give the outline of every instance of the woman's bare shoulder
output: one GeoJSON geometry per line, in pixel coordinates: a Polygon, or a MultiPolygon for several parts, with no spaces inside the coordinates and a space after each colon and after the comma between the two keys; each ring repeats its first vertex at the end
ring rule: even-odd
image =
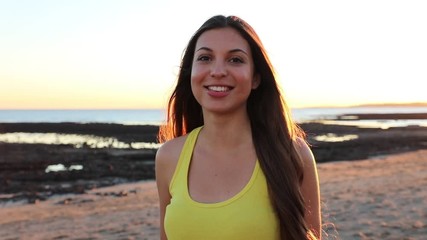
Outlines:
{"type": "Polygon", "coordinates": [[[156,156],[156,161],[166,161],[168,162],[172,159],[178,158],[185,142],[187,136],[181,136],[167,141],[161,145],[157,151],[156,156]]]}
{"type": "Polygon", "coordinates": [[[296,138],[294,142],[294,146],[296,151],[298,154],[305,168],[306,167],[313,168],[316,164],[315,159],[314,157],[311,149],[307,142],[302,138],[296,138]]]}
{"type": "Polygon", "coordinates": [[[160,173],[166,175],[167,179],[171,177],[174,171],[178,161],[181,152],[187,136],[181,136],[167,141],[160,146],[156,153],[155,162],[158,175],[160,173]]]}

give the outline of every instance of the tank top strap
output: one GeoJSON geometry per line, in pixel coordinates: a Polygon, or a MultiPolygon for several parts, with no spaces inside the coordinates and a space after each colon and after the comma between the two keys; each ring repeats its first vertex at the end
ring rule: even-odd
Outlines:
{"type": "Polygon", "coordinates": [[[189,165],[190,164],[194,148],[196,141],[201,129],[204,127],[202,126],[199,127],[194,129],[188,134],[182,149],[181,152],[175,171],[170,183],[169,188],[169,189],[172,194],[173,190],[173,187],[175,183],[186,183],[189,165]]]}

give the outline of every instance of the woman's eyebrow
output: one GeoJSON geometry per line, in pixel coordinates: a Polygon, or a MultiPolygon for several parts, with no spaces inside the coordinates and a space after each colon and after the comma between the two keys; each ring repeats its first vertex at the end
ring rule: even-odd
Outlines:
{"type": "Polygon", "coordinates": [[[229,51],[230,53],[241,52],[245,54],[246,55],[247,55],[249,54],[245,51],[241,49],[240,49],[236,48],[238,49],[233,49],[229,51]]]}
{"type": "MultiPolygon", "coordinates": [[[[230,53],[241,52],[245,54],[246,55],[247,55],[249,54],[245,51],[241,49],[237,48],[235,49],[233,49],[228,52],[230,53]]],[[[196,50],[196,52],[199,51],[204,50],[212,52],[213,50],[207,47],[200,47],[200,48],[196,50]]]]}
{"type": "Polygon", "coordinates": [[[212,52],[213,50],[207,47],[200,47],[200,48],[196,50],[196,52],[199,51],[204,50],[212,52]]]}

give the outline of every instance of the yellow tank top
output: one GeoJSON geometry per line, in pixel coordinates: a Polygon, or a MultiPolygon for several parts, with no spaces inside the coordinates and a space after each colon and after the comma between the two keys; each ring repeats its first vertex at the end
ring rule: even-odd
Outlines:
{"type": "Polygon", "coordinates": [[[194,201],[189,194],[188,189],[188,171],[190,164],[194,147],[199,133],[202,126],[190,132],[184,145],[173,176],[169,188],[170,193],[172,197],[170,203],[166,208],[165,219],[164,226],[168,240],[210,240],[208,239],[235,240],[243,239],[245,240],[256,239],[269,240],[280,239],[280,235],[278,225],[278,220],[269,199],[266,180],[257,160],[251,177],[248,183],[241,191],[231,198],[222,202],[212,203],[202,203],[194,201]]]}

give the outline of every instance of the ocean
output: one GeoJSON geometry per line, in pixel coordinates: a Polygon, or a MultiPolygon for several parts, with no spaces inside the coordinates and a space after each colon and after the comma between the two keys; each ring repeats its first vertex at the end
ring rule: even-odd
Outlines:
{"type": "MultiPolygon", "coordinates": [[[[52,123],[66,122],[87,123],[112,123],[128,125],[159,125],[165,122],[166,118],[166,114],[165,110],[159,109],[145,109],[140,110],[0,110],[0,123],[39,123],[43,122],[52,123]]],[[[306,108],[292,109],[292,117],[298,123],[302,123],[312,121],[321,121],[326,124],[332,124],[351,125],[361,127],[370,127],[386,129],[392,127],[419,126],[423,126],[427,127],[427,119],[404,120],[400,119],[396,120],[392,119],[388,120],[349,120],[343,121],[333,120],[336,116],[344,114],[377,113],[427,113],[427,107],[351,107],[347,108],[306,108]]],[[[110,138],[88,135],[63,134],[53,133],[4,133],[0,135],[0,142],[13,143],[31,143],[54,144],[72,144],[77,148],[84,146],[89,146],[93,148],[102,148],[107,147],[129,149],[147,149],[158,148],[161,144],[148,142],[141,142],[125,143],[114,138],[110,138]]],[[[324,141],[332,141],[327,139],[324,141]]]]}
{"type": "MultiPolygon", "coordinates": [[[[0,122],[53,122],[51,123],[60,122],[97,123],[113,123],[129,125],[159,125],[165,122],[166,118],[166,112],[162,109],[141,109],[137,110],[0,110],[0,122]]],[[[407,120],[366,120],[344,121],[329,121],[339,115],[344,114],[373,113],[427,113],[427,107],[338,107],[334,108],[300,108],[292,109],[292,117],[298,123],[310,121],[322,120],[330,123],[388,128],[387,127],[414,125],[427,126],[427,119],[407,120]]]]}

